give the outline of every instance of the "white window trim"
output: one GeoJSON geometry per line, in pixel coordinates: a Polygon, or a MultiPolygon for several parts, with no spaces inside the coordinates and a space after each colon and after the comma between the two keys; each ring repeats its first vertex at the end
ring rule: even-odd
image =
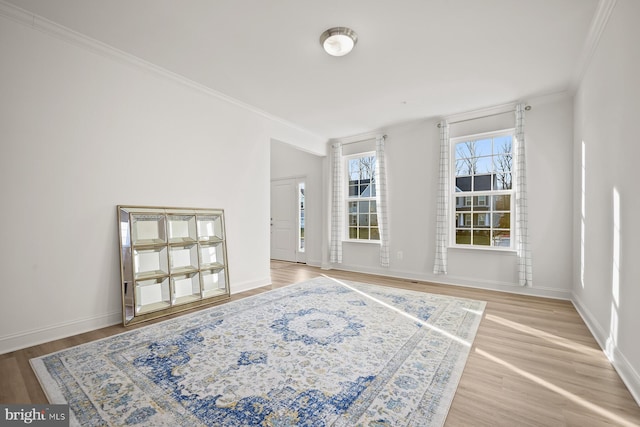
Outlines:
{"type": "Polygon", "coordinates": [[[352,243],[373,244],[380,245],[381,241],[378,239],[353,239],[349,237],[349,201],[369,201],[373,200],[376,201],[376,208],[379,203],[377,188],[375,197],[365,197],[349,198],[349,160],[356,158],[367,157],[371,156],[376,157],[376,150],[373,151],[367,151],[343,156],[344,168],[344,190],[345,198],[344,219],[343,242],[348,243],[352,243]]]}
{"type": "MultiPolygon", "coordinates": [[[[512,135],[512,153],[515,154],[515,127],[505,129],[450,138],[450,155],[449,159],[450,179],[449,212],[450,223],[449,243],[448,247],[451,249],[461,249],[477,251],[515,252],[515,205],[517,177],[514,170],[512,168],[512,188],[509,190],[499,190],[471,192],[456,192],[456,170],[455,166],[456,162],[455,151],[457,143],[461,142],[505,135],[512,135]],[[456,197],[490,196],[495,195],[504,195],[506,194],[510,195],[510,247],[456,244],[456,197]]],[[[490,226],[488,230],[494,228],[490,226]]],[[[467,206],[465,198],[465,206],[467,206]]]]}

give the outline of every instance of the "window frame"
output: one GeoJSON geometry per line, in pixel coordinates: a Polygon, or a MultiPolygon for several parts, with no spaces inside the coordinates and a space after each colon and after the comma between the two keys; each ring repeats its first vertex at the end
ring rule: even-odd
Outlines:
{"type": "MultiPolygon", "coordinates": [[[[450,248],[487,251],[515,252],[515,211],[516,183],[515,164],[512,160],[511,170],[511,189],[495,189],[479,191],[464,191],[456,192],[456,144],[491,138],[493,143],[493,138],[504,136],[511,136],[511,151],[512,159],[515,154],[516,137],[514,128],[509,128],[493,131],[466,135],[450,138],[450,157],[449,161],[450,173],[449,215],[450,233],[449,244],[450,248]],[[509,212],[510,217],[509,232],[509,246],[494,246],[491,241],[491,234],[494,229],[505,230],[507,228],[495,227],[490,217],[488,227],[474,227],[474,214],[501,212],[507,211],[492,208],[492,196],[501,196],[510,195],[509,212]],[[473,230],[487,230],[490,234],[490,245],[484,245],[464,244],[456,242],[456,231],[460,228],[468,229],[473,236],[473,230]],[[457,210],[456,197],[465,197],[462,207],[467,207],[471,210],[463,212],[469,214],[468,219],[464,217],[463,222],[472,224],[468,227],[458,227],[457,213],[462,211],[457,210]],[[490,209],[485,211],[474,211],[474,198],[478,198],[478,204],[480,208],[479,199],[483,199],[484,203],[481,207],[490,209]]],[[[495,158],[495,153],[492,148],[491,156],[495,158]]],[[[495,167],[492,173],[495,173],[495,167]]]]}
{"type": "MultiPolygon", "coordinates": [[[[380,244],[379,227],[377,220],[378,211],[377,210],[379,203],[377,187],[377,183],[375,183],[376,187],[374,196],[362,197],[363,196],[351,197],[349,194],[350,181],[349,164],[350,160],[368,157],[372,157],[376,159],[376,168],[377,166],[377,157],[375,151],[366,151],[353,154],[345,155],[343,156],[344,168],[344,187],[345,195],[344,199],[345,203],[343,241],[357,243],[380,244]],[[350,217],[349,202],[358,202],[362,201],[374,201],[376,204],[375,214],[377,227],[372,225],[370,220],[368,226],[370,236],[371,227],[378,229],[378,239],[373,239],[370,237],[366,239],[358,238],[351,238],[349,233],[350,225],[349,221],[350,217]]],[[[370,210],[368,213],[370,219],[372,213],[370,210]]],[[[373,178],[374,180],[376,174],[374,170],[373,178]]],[[[359,210],[355,215],[360,215],[359,210]]]]}

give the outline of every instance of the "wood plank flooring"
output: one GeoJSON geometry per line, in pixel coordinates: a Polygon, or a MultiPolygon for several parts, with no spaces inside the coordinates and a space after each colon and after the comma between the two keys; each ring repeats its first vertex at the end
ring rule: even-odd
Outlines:
{"type": "MultiPolygon", "coordinates": [[[[272,285],[231,296],[238,299],[326,274],[336,278],[487,301],[487,306],[445,425],[454,426],[640,426],[640,408],[622,382],[570,302],[384,277],[340,271],[326,271],[300,264],[271,261],[272,285]]],[[[0,403],[46,403],[46,398],[29,364],[29,359],[69,347],[125,331],[121,325],[107,328],[0,355],[0,403]]]]}

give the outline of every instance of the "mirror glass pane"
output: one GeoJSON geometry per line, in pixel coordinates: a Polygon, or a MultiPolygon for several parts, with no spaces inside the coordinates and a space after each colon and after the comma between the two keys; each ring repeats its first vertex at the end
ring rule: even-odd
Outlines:
{"type": "Polygon", "coordinates": [[[224,269],[218,269],[216,270],[204,270],[201,272],[203,295],[203,297],[207,297],[222,294],[226,292],[226,286],[225,273],[224,269]]]}
{"type": "Polygon", "coordinates": [[[200,262],[202,267],[205,267],[215,265],[224,265],[223,252],[223,247],[221,242],[217,244],[207,245],[201,245],[200,250],[200,255],[201,257],[200,262]]]}
{"type": "Polygon", "coordinates": [[[171,273],[181,272],[198,269],[197,249],[197,245],[193,244],[192,245],[176,246],[170,247],[170,269],[171,273]]]}
{"type": "Polygon", "coordinates": [[[136,283],[136,302],[137,300],[136,311],[137,314],[142,314],[170,307],[169,284],[168,278],[163,278],[161,279],[154,279],[138,281],[136,283]]]}
{"type": "Polygon", "coordinates": [[[171,281],[173,293],[172,298],[173,305],[191,302],[200,299],[200,275],[197,273],[191,273],[191,274],[172,276],[171,281]]]}
{"type": "Polygon", "coordinates": [[[132,222],[132,240],[134,245],[139,245],[161,243],[166,242],[165,223],[165,215],[149,215],[131,214],[132,222]]]}
{"type": "Polygon", "coordinates": [[[163,246],[158,248],[141,249],[137,248],[133,250],[134,266],[134,274],[136,279],[144,278],[159,275],[168,274],[167,248],[163,246]]]}
{"type": "Polygon", "coordinates": [[[196,220],[195,215],[168,215],[168,220],[169,242],[173,243],[180,242],[193,242],[197,240],[196,231],[196,220]]]}
{"type": "Polygon", "coordinates": [[[220,215],[209,215],[207,216],[198,216],[197,225],[198,241],[220,241],[223,239],[222,232],[222,220],[220,215]]]}

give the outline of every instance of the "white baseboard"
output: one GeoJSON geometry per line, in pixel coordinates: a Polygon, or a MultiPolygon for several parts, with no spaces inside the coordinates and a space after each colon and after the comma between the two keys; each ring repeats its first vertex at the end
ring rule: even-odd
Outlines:
{"type": "Polygon", "coordinates": [[[235,294],[250,290],[269,285],[271,282],[270,278],[263,278],[256,280],[243,282],[238,284],[238,283],[231,284],[230,291],[231,295],[235,294]]]}
{"type": "Polygon", "coordinates": [[[329,265],[323,265],[321,269],[328,270],[333,269],[371,274],[408,280],[422,281],[440,284],[497,291],[517,294],[565,300],[571,300],[571,291],[554,288],[536,287],[523,287],[516,284],[493,281],[473,279],[446,275],[437,275],[385,269],[343,264],[333,264],[329,265]]]}
{"type": "Polygon", "coordinates": [[[118,324],[122,322],[122,312],[115,312],[87,318],[79,319],[22,332],[0,337],[0,354],[2,354],[52,341],[118,324]]]}
{"type": "MultiPolygon", "coordinates": [[[[122,322],[122,316],[121,312],[115,312],[83,319],[74,320],[58,324],[21,332],[2,337],[0,337],[0,354],[6,353],[56,340],[118,324],[122,322]]],[[[237,293],[264,286],[271,284],[268,278],[231,285],[231,294],[237,293]]]]}
{"type": "Polygon", "coordinates": [[[593,315],[577,296],[574,293],[571,301],[601,348],[625,384],[638,405],[640,405],[640,375],[633,367],[628,360],[615,344],[610,340],[606,331],[599,323],[593,315]]]}

